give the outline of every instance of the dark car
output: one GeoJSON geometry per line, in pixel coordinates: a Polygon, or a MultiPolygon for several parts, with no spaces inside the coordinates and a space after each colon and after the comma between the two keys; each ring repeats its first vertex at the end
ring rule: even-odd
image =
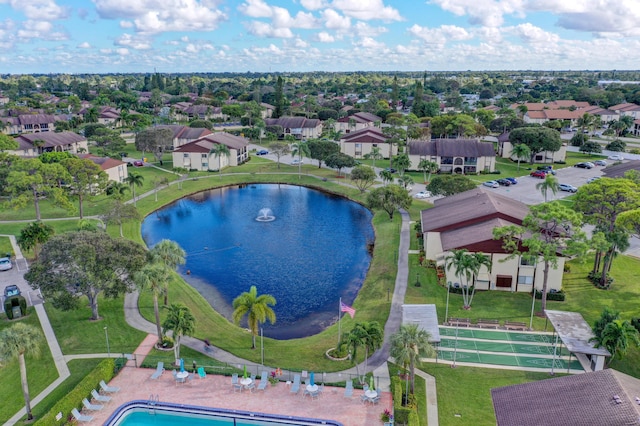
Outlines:
{"type": "Polygon", "coordinates": [[[396,169],[395,168],[388,167],[384,169],[386,170],[384,171],[387,171],[391,173],[396,173],[396,169]]]}
{"type": "Polygon", "coordinates": [[[496,180],[500,186],[511,186],[512,182],[507,179],[503,178],[496,180]]]}
{"type": "Polygon", "coordinates": [[[508,178],[504,178],[511,182],[512,185],[514,185],[518,183],[517,179],[513,177],[506,177],[508,178]]]}
{"type": "Polygon", "coordinates": [[[530,176],[542,179],[545,179],[546,175],[546,174],[544,171],[538,170],[530,173],[530,176]]]}
{"type": "Polygon", "coordinates": [[[582,168],[586,169],[590,169],[592,168],[591,164],[590,164],[586,162],[582,162],[575,164],[574,167],[582,168]]]}
{"type": "Polygon", "coordinates": [[[269,154],[269,151],[265,149],[261,149],[263,150],[258,150],[256,153],[256,155],[262,156],[260,155],[265,155],[269,154]]]}
{"type": "Polygon", "coordinates": [[[19,289],[16,285],[8,285],[10,286],[6,286],[4,290],[4,294],[5,298],[20,295],[21,293],[19,289]]]}

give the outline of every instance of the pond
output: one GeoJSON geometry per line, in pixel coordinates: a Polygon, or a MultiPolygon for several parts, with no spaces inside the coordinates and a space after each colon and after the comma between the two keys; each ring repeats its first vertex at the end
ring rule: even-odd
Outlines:
{"type": "Polygon", "coordinates": [[[370,250],[374,240],[371,212],[363,206],[344,198],[301,186],[277,184],[253,184],[226,187],[202,192],[179,200],[149,215],[142,223],[142,237],[150,248],[163,239],[175,240],[187,253],[187,263],[179,269],[186,281],[200,292],[218,312],[230,319],[233,299],[255,284],[259,294],[272,294],[278,303],[273,307],[278,319],[274,325],[267,323],[263,326],[265,336],[281,339],[297,338],[316,334],[337,320],[339,300],[351,305],[365,278],[371,261],[370,250]]]}

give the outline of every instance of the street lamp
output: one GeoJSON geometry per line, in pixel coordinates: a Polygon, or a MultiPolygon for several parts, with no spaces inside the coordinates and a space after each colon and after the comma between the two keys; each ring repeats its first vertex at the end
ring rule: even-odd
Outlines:
{"type": "Polygon", "coordinates": [[[104,327],[106,341],[108,356],[110,359],[110,350],[108,334],[107,326],[104,327]]]}
{"type": "Polygon", "coordinates": [[[447,293],[446,302],[445,317],[445,321],[443,322],[447,323],[448,319],[448,308],[449,300],[450,286],[451,282],[449,280],[447,283],[447,293]]]}
{"type": "Polygon", "coordinates": [[[536,295],[535,283],[532,286],[532,304],[531,309],[530,324],[529,329],[532,330],[532,326],[534,311],[536,295]]]}

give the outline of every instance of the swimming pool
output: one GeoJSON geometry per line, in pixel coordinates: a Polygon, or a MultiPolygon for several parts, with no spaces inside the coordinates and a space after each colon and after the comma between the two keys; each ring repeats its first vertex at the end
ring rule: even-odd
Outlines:
{"type": "Polygon", "coordinates": [[[195,406],[158,402],[153,403],[141,400],[134,400],[122,405],[105,421],[104,426],[212,426],[308,426],[319,425],[344,426],[338,421],[288,416],[280,416],[271,414],[195,406]]]}

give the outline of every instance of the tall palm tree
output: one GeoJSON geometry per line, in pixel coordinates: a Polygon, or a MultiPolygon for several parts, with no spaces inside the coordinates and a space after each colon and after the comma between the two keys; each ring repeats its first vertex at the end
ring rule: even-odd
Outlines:
{"type": "Polygon", "coordinates": [[[217,157],[218,159],[218,168],[219,176],[221,176],[221,159],[223,155],[227,157],[227,159],[230,155],[230,151],[229,149],[226,145],[218,143],[213,145],[213,146],[210,150],[209,154],[217,157]]]}
{"type": "Polygon", "coordinates": [[[454,269],[454,273],[462,281],[463,309],[470,309],[475,292],[475,288],[474,281],[482,266],[485,266],[490,272],[491,268],[491,259],[483,253],[470,253],[465,249],[452,250],[451,254],[445,259],[447,270],[454,269]],[[473,286],[473,290],[469,294],[469,287],[473,286]]]}
{"type": "Polygon", "coordinates": [[[383,181],[385,185],[385,186],[389,183],[393,181],[393,174],[388,170],[382,170],[379,174],[380,177],[383,181]]]}
{"type": "MultiPolygon", "coordinates": [[[[163,239],[150,250],[150,256],[154,262],[162,263],[172,270],[176,270],[177,266],[185,264],[186,253],[177,242],[167,239],[163,239]]],[[[168,286],[166,285],[163,291],[164,295],[164,305],[167,306],[168,302],[168,286]]],[[[168,284],[168,280],[164,283],[168,284]]]]}
{"type": "Polygon", "coordinates": [[[196,320],[189,308],[182,304],[172,304],[168,307],[167,316],[162,325],[165,330],[171,330],[174,342],[174,354],[176,362],[176,365],[179,364],[180,354],[180,346],[182,336],[190,336],[194,334],[196,320]]]}
{"type": "Polygon", "coordinates": [[[139,287],[151,291],[153,298],[154,311],[158,340],[158,345],[160,345],[162,341],[162,331],[160,319],[158,299],[159,295],[163,292],[169,278],[169,269],[164,263],[151,263],[146,265],[134,275],[134,280],[139,287]]]}
{"type": "Polygon", "coordinates": [[[28,421],[33,419],[30,396],[27,378],[27,372],[25,358],[25,353],[38,358],[41,348],[42,334],[39,329],[33,326],[22,323],[17,323],[12,326],[0,332],[0,358],[6,362],[14,358],[18,358],[23,395],[25,402],[25,407],[28,421]]]}
{"type": "Polygon", "coordinates": [[[578,118],[577,123],[580,128],[581,132],[581,134],[584,134],[584,131],[589,129],[594,125],[595,121],[595,116],[591,114],[587,113],[585,113],[580,117],[578,118]]]}
{"type": "Polygon", "coordinates": [[[107,195],[117,199],[122,199],[126,191],[130,190],[130,187],[123,183],[115,181],[110,181],[105,190],[105,192],[107,195]]]}
{"type": "Polygon", "coordinates": [[[616,358],[621,359],[626,353],[628,349],[632,345],[636,347],[640,346],[640,340],[638,331],[629,321],[625,320],[616,319],[606,325],[602,331],[600,341],[596,342],[596,347],[605,347],[612,355],[607,364],[608,365],[616,358]]]}
{"type": "Polygon", "coordinates": [[[559,189],[559,185],[558,180],[556,177],[549,173],[542,182],[536,184],[536,189],[540,190],[544,197],[544,201],[547,202],[547,197],[548,191],[551,191],[555,197],[555,195],[559,189]]]}
{"type": "Polygon", "coordinates": [[[247,315],[247,322],[252,334],[252,349],[256,348],[256,338],[259,326],[268,320],[273,324],[276,320],[276,315],[270,305],[276,305],[276,299],[270,294],[258,295],[256,286],[251,286],[249,292],[244,292],[234,299],[232,305],[234,309],[232,316],[236,325],[238,325],[244,316],[247,315]]]}
{"type": "Polygon", "coordinates": [[[365,160],[366,159],[371,159],[372,161],[372,166],[375,170],[375,161],[383,158],[382,154],[381,153],[381,149],[378,147],[372,147],[371,152],[364,155],[365,160]]]}
{"type": "Polygon", "coordinates": [[[300,180],[302,160],[303,156],[309,157],[311,154],[307,141],[301,141],[296,143],[292,144],[291,153],[292,157],[298,156],[299,161],[298,165],[299,177],[300,180]]]}
{"type": "Polygon", "coordinates": [[[511,155],[517,157],[517,169],[519,172],[520,162],[523,160],[528,160],[531,155],[531,151],[529,147],[525,144],[517,144],[512,148],[511,155]]]}
{"type": "Polygon", "coordinates": [[[415,365],[420,362],[420,358],[425,357],[433,357],[435,354],[435,350],[429,342],[430,334],[423,329],[418,328],[418,324],[406,324],[400,326],[399,331],[391,336],[391,344],[390,355],[394,358],[396,362],[405,366],[409,366],[411,385],[411,393],[414,393],[415,371],[415,365]]]}
{"type": "Polygon", "coordinates": [[[133,198],[134,202],[134,206],[137,206],[137,201],[135,188],[136,186],[141,187],[143,184],[144,180],[144,176],[138,173],[134,172],[130,172],[125,180],[125,182],[129,184],[129,185],[132,190],[133,198]]]}
{"type": "Polygon", "coordinates": [[[418,165],[418,169],[423,171],[423,175],[425,184],[426,184],[430,181],[432,173],[436,172],[438,169],[438,164],[435,162],[424,159],[421,159],[418,165]],[[426,175],[426,174],[428,173],[428,179],[426,175]]]}

